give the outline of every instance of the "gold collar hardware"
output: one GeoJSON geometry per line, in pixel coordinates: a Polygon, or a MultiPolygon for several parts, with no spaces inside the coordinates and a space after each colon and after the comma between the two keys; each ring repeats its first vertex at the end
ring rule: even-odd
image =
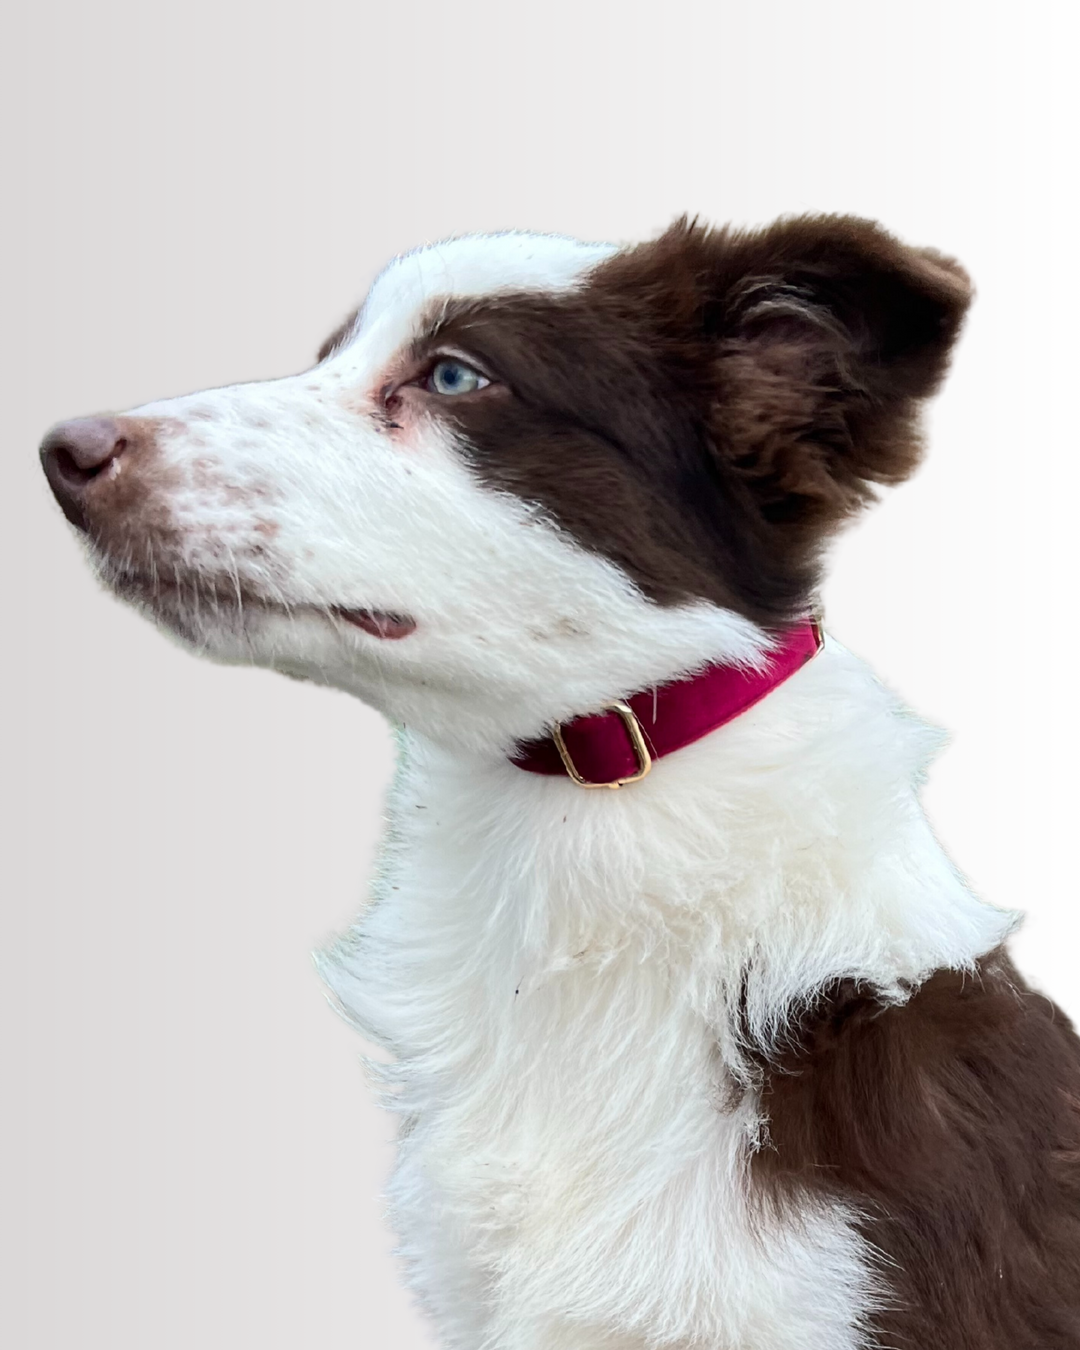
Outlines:
{"type": "Polygon", "coordinates": [[[580,787],[617,789],[622,786],[640,781],[650,772],[653,762],[643,730],[633,709],[625,701],[618,701],[605,706],[605,711],[613,711],[620,717],[625,727],[637,761],[637,771],[631,775],[604,782],[591,782],[582,777],[575,765],[563,738],[560,724],[556,721],[552,726],[552,736],[560,757],[569,777],[580,787]]]}

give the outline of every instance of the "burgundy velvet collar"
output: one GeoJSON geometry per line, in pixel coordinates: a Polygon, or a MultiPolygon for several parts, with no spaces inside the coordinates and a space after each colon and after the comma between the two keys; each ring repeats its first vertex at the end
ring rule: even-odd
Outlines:
{"type": "Polygon", "coordinates": [[[553,726],[551,736],[521,743],[510,761],[520,768],[536,774],[568,776],[581,786],[617,788],[645,777],[655,760],[689,745],[749,709],[809,661],[822,647],[822,633],[819,621],[808,619],[786,632],[761,671],[714,665],[680,679],[635,694],[596,713],[584,715],[553,726]]]}

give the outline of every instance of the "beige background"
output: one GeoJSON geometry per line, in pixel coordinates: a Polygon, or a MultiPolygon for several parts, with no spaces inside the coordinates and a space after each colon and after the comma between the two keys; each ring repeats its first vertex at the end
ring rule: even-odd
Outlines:
{"type": "Polygon", "coordinates": [[[981,292],[949,389],[936,408],[929,465],[838,548],[828,597],[831,628],[956,739],[926,793],[940,834],[987,897],[1030,910],[1020,959],[1076,1015],[1077,871],[1076,437],[1075,85],[1065,3],[617,3],[141,3],[38,0],[10,21],[5,60],[4,355],[3,524],[5,827],[0,1033],[3,1037],[2,1343],[23,1350],[423,1346],[427,1336],[400,1288],[376,1197],[390,1159],[390,1123],[370,1106],[356,1061],[360,1044],[327,1008],[307,953],[350,918],[363,893],[391,751],[377,716],[340,696],[192,660],[97,590],[36,469],[35,442],[56,418],[302,367],[390,253],[449,232],[517,226],[623,239],[650,233],[683,209],[745,222],[803,209],[853,210],[880,218],[906,237],[954,251],[971,267],[981,292]]]}

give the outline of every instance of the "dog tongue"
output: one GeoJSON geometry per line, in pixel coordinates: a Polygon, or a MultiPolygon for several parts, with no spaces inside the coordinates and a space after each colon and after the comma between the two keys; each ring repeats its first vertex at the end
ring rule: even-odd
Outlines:
{"type": "Polygon", "coordinates": [[[406,637],[416,629],[416,622],[411,617],[364,609],[351,610],[340,609],[336,611],[341,617],[370,634],[381,639],[398,639],[406,637]]]}

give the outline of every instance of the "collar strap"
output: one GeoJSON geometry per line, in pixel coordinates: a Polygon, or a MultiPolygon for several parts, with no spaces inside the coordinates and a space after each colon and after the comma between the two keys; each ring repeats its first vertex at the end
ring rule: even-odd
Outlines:
{"type": "Polygon", "coordinates": [[[568,777],[583,788],[617,788],[644,778],[655,760],[691,744],[746,711],[807,663],[822,648],[823,636],[819,619],[805,619],[785,633],[761,670],[716,665],[606,706],[602,711],[552,725],[551,735],[520,743],[510,762],[531,773],[568,777]]]}

